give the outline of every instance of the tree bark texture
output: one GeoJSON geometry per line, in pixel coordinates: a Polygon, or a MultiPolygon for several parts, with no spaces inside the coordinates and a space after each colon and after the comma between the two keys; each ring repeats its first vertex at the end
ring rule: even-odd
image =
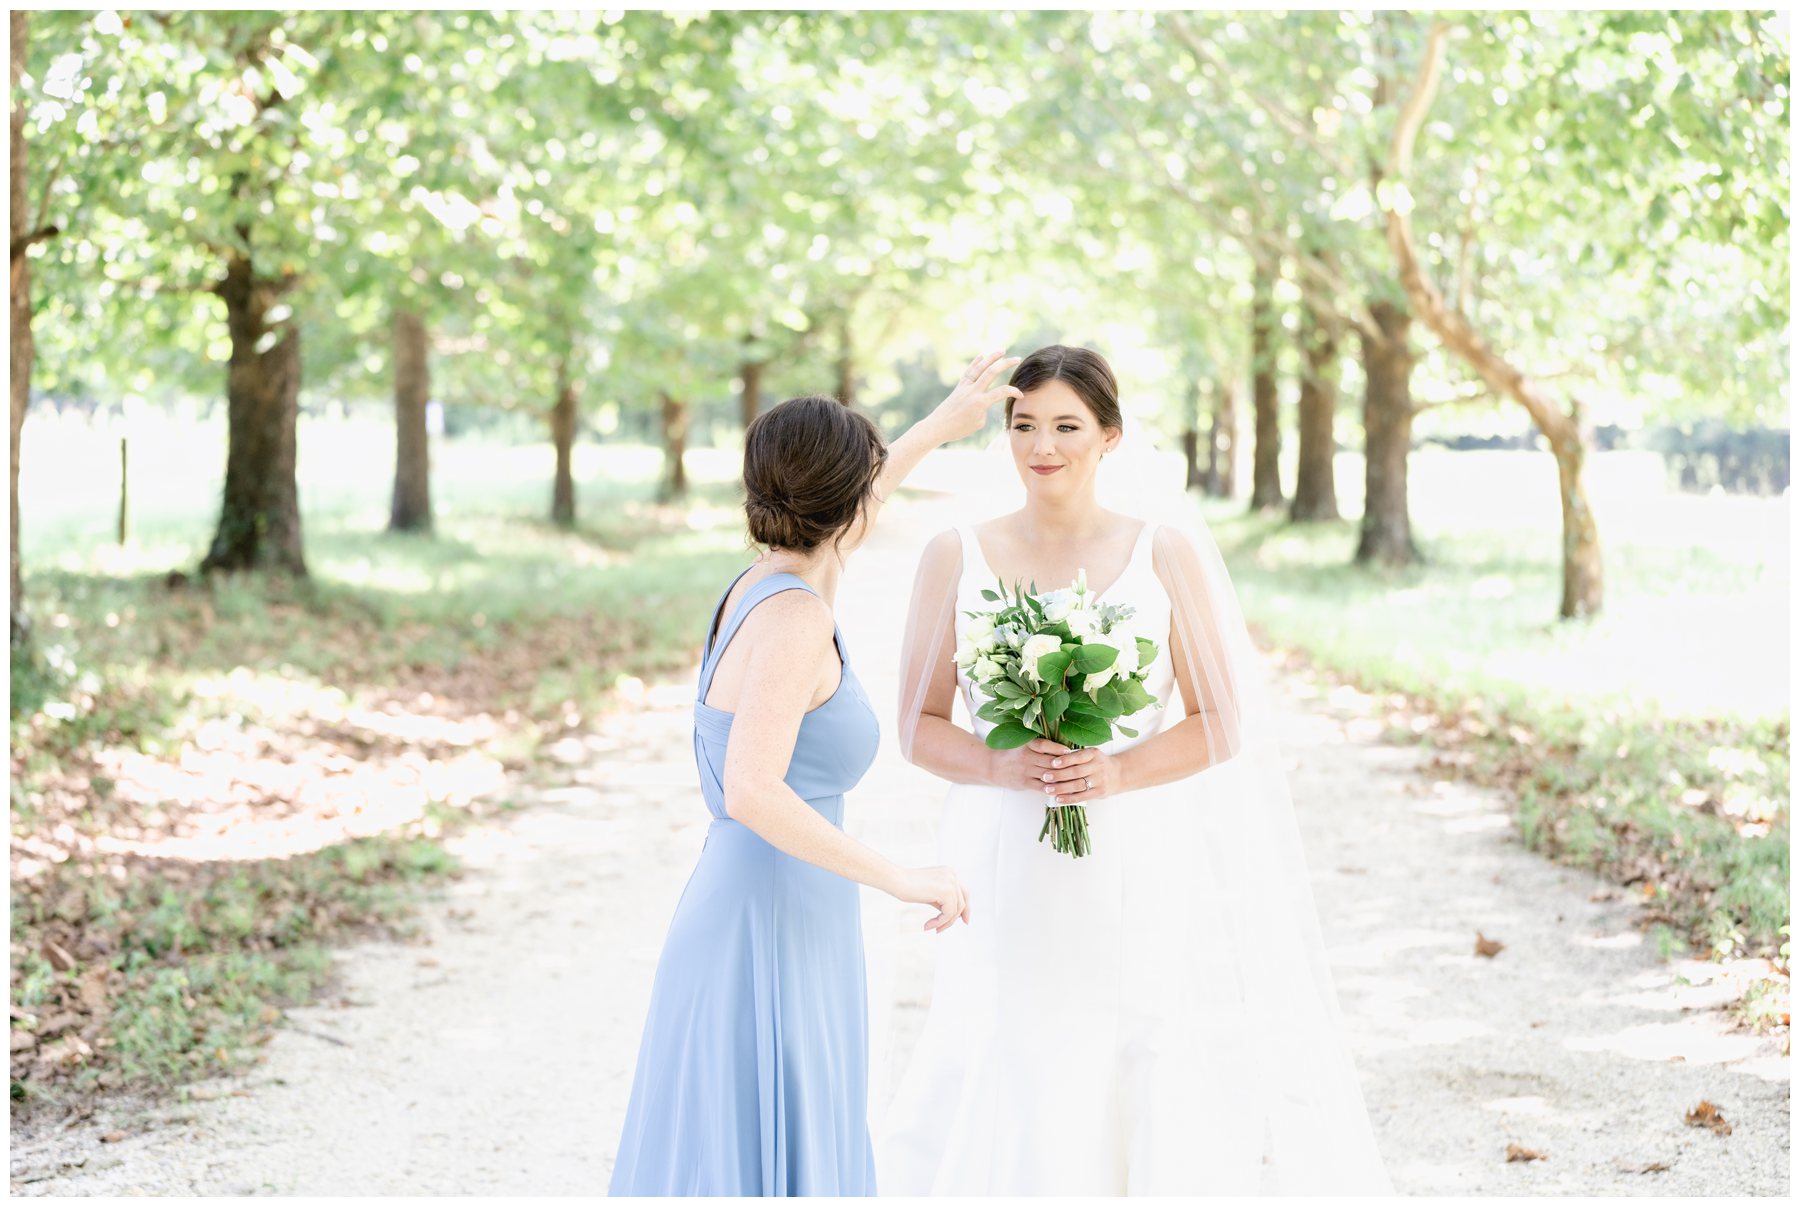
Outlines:
{"type": "Polygon", "coordinates": [[[668,502],[685,498],[688,490],[685,457],[689,423],[689,408],[687,403],[663,392],[660,399],[665,456],[665,471],[659,494],[661,501],[668,502]]]}
{"type": "Polygon", "coordinates": [[[1276,323],[1273,305],[1273,269],[1259,262],[1255,271],[1252,316],[1253,403],[1255,416],[1255,442],[1253,452],[1251,510],[1278,508],[1284,502],[1279,465],[1281,440],[1275,362],[1276,323]]]}
{"type": "Polygon", "coordinates": [[[1335,418],[1338,401],[1338,337],[1328,322],[1310,306],[1306,306],[1302,338],[1302,375],[1298,399],[1299,437],[1296,489],[1289,516],[1294,522],[1313,522],[1339,519],[1335,491],[1335,418]]]}
{"type": "Polygon", "coordinates": [[[389,529],[400,532],[430,532],[433,526],[430,486],[430,465],[427,411],[430,394],[428,332],[419,312],[402,308],[393,315],[392,332],[396,434],[396,466],[389,529]]]}
{"type": "Polygon", "coordinates": [[[573,527],[576,515],[575,495],[572,471],[572,454],[578,419],[578,401],[575,386],[569,377],[566,364],[559,365],[557,397],[551,413],[551,426],[556,458],[551,517],[553,522],[564,527],[573,527]]]}
{"type": "Polygon", "coordinates": [[[1365,436],[1365,501],[1355,562],[1399,567],[1422,560],[1412,534],[1408,496],[1408,461],[1414,412],[1409,386],[1414,359],[1409,341],[1411,317],[1404,307],[1390,301],[1375,301],[1370,308],[1381,335],[1362,331],[1360,341],[1366,386],[1363,411],[1365,436]]]}
{"type": "Polygon", "coordinates": [[[226,473],[220,517],[214,540],[201,565],[201,571],[273,569],[301,576],[306,575],[296,477],[296,436],[300,379],[300,332],[292,317],[272,323],[268,315],[292,281],[258,279],[250,254],[233,254],[217,291],[225,303],[231,348],[227,382],[228,441],[226,473]]]}

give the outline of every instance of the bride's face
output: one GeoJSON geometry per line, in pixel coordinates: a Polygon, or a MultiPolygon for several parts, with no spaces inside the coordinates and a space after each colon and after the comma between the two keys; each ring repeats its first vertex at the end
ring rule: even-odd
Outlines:
{"type": "Polygon", "coordinates": [[[1116,444],[1121,434],[1117,429],[1103,428],[1078,393],[1063,381],[1053,380],[1025,394],[1013,404],[1009,433],[1012,456],[1027,491],[1051,498],[1071,497],[1092,482],[1102,455],[1116,444]]]}

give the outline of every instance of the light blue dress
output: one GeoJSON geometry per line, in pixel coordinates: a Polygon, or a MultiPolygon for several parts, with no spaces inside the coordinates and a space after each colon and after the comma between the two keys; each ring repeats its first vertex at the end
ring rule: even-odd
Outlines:
{"type": "MultiPolygon", "coordinates": [[[[703,655],[695,713],[694,747],[704,799],[713,817],[701,856],[677,908],[659,963],[610,1191],[611,1195],[874,1195],[873,1157],[867,1122],[868,1056],[867,994],[857,884],[777,850],[724,812],[723,771],[733,715],[704,704],[719,658],[753,607],[781,591],[811,588],[795,574],[777,573],[752,584],[703,655]]],[[[831,699],[804,715],[784,782],[832,824],[842,826],[845,795],[871,766],[879,743],[879,724],[843,650],[841,630],[834,637],[842,664],[841,683],[831,699]]]]}

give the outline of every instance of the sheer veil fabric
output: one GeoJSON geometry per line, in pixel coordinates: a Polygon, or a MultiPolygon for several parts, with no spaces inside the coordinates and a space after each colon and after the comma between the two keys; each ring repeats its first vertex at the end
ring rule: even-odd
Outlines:
{"type": "MultiPolygon", "coordinates": [[[[1048,936],[1030,959],[1093,961],[1092,977],[1119,976],[1134,999],[1110,1008],[1121,1040],[1077,1034],[1055,1049],[1001,1063],[984,1089],[974,1076],[908,1069],[894,1113],[919,1115],[927,1093],[956,1095],[939,1127],[984,1138],[949,1143],[1004,1145],[1012,1117],[1038,1089],[1050,1104],[1063,1084],[1067,1109],[1093,1095],[1114,1101],[1104,1125],[1131,1133],[1106,1150],[1119,1171],[1105,1178],[1115,1193],[1391,1195],[1351,1056],[1326,956],[1275,726],[1267,675],[1253,648],[1224,561],[1198,509],[1182,488],[1181,461],[1153,451],[1129,430],[1099,468],[1100,506],[1145,521],[1150,557],[1131,587],[1144,624],[1159,625],[1166,594],[1168,632],[1145,631],[1173,661],[1173,688],[1156,712],[1127,720],[1141,735],[1106,747],[1124,749],[1200,713],[1207,756],[1203,769],[1184,779],[1093,803],[1096,856],[1049,869],[1053,876],[1104,875],[1105,858],[1124,858],[1119,884],[1135,904],[1094,928],[1048,936]],[[1079,1084],[1045,1071],[1090,1040],[1107,1053],[1140,1053],[1141,1059],[1108,1055],[1079,1084]],[[1109,817],[1114,843],[1129,852],[1102,851],[1109,817]]],[[[1038,927],[1036,918],[1007,917],[1004,879],[975,908],[966,948],[944,958],[921,1051],[945,1069],[943,1027],[968,1028],[969,1061],[980,1065],[993,1038],[1030,1029],[1033,1015],[1059,1007],[1003,986],[1079,983],[1018,977],[1018,938],[1038,927]],[[983,915],[1005,935],[1010,951],[980,947],[983,915]],[[967,1007],[964,1000],[986,992],[987,1009],[967,1007]]],[[[902,752],[910,759],[933,669],[952,657],[971,594],[989,575],[965,529],[961,541],[934,546],[921,561],[902,651],[898,724],[902,752]]],[[[893,1141],[896,1183],[880,1165],[888,1189],[908,1193],[989,1193],[1083,1192],[1092,1186],[1015,1184],[977,1157],[923,1153],[917,1140],[893,1141]],[[960,1160],[961,1181],[939,1171],[960,1160]]],[[[1003,431],[983,452],[955,501],[966,526],[1022,507],[1025,495],[1003,431]]],[[[1083,1141],[1053,1123],[1040,1136],[1013,1138],[1024,1168],[1039,1145],[1052,1169],[1056,1149],[1083,1141]]],[[[956,827],[959,804],[1004,790],[956,784],[945,805],[944,834],[956,827]]],[[[989,725],[973,718],[968,679],[959,677],[966,727],[983,737],[989,725]]],[[[958,867],[975,894],[980,871],[958,867]]]]}

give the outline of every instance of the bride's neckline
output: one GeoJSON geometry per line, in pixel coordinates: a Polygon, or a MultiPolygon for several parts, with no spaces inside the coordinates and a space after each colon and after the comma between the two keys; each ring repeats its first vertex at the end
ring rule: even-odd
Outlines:
{"type": "MultiPolygon", "coordinates": [[[[1129,576],[1137,562],[1140,550],[1150,529],[1150,522],[1146,520],[1141,523],[1125,565],[1117,577],[1102,590],[1092,592],[1090,598],[1097,600],[1107,595],[1129,576]]],[[[990,577],[999,578],[986,553],[975,525],[971,524],[965,527],[974,548],[975,554],[990,577]]]]}

